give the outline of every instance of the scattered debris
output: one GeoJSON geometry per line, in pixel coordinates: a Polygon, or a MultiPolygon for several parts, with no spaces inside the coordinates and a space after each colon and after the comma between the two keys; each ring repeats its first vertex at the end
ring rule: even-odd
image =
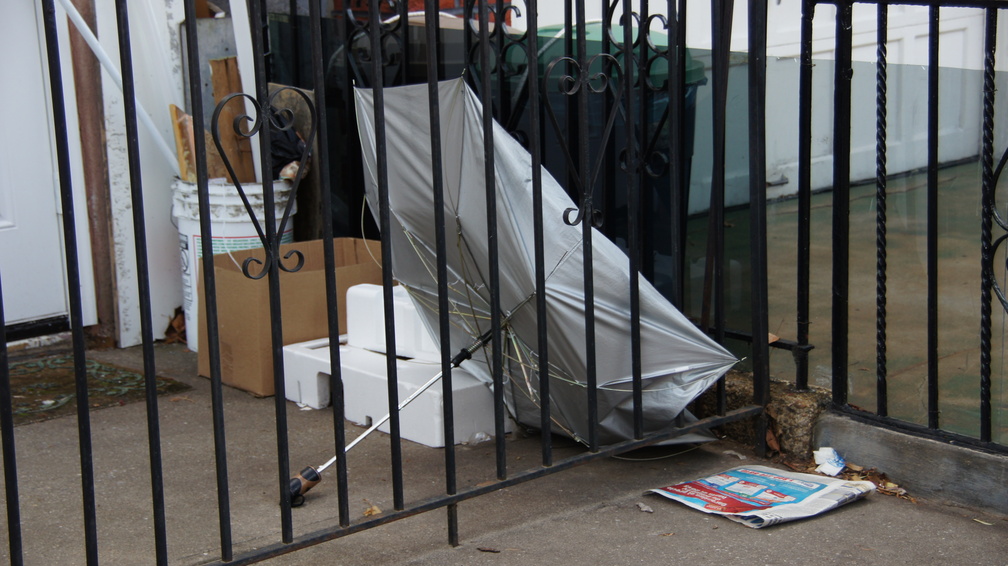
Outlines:
{"type": "Polygon", "coordinates": [[[364,503],[368,505],[364,512],[364,517],[369,517],[381,514],[382,510],[378,507],[366,499],[364,499],[364,503]]]}
{"type": "Polygon", "coordinates": [[[746,460],[747,458],[746,456],[736,451],[732,450],[724,450],[721,454],[728,456],[734,456],[741,460],[746,460]]]}
{"type": "Polygon", "coordinates": [[[636,503],[638,509],[643,512],[650,513],[654,513],[653,509],[649,506],[641,502],[636,503]]]}
{"type": "Polygon", "coordinates": [[[477,550],[481,552],[490,553],[501,553],[501,550],[495,548],[485,547],[477,547],[477,550]]]}
{"type": "Polygon", "coordinates": [[[666,537],[675,535],[675,532],[669,532],[665,533],[662,533],[660,536],[666,537]]]}
{"type": "Polygon", "coordinates": [[[824,447],[813,452],[814,460],[817,465],[815,471],[821,473],[834,477],[844,470],[846,463],[842,456],[834,449],[830,447],[824,447]]]}
{"type": "Polygon", "coordinates": [[[467,445],[472,446],[492,441],[492,437],[485,432],[477,431],[472,434],[472,435],[463,443],[467,445]]]}
{"type": "Polygon", "coordinates": [[[168,344],[177,343],[186,343],[186,338],[185,315],[181,306],[176,308],[173,317],[165,331],[164,343],[168,344]]]}
{"type": "Polygon", "coordinates": [[[290,112],[278,111],[274,109],[271,116],[270,149],[273,167],[273,174],[275,179],[283,179],[294,180],[302,165],[307,173],[307,163],[303,164],[300,161],[303,157],[307,145],[293,126],[294,115],[290,112]]]}
{"type": "Polygon", "coordinates": [[[987,526],[993,526],[993,523],[988,522],[977,518],[973,518],[974,521],[987,526]]]}
{"type": "MultiPolygon", "coordinates": [[[[916,499],[909,495],[906,489],[893,482],[883,473],[874,468],[867,468],[847,462],[845,468],[837,477],[851,481],[867,481],[873,483],[876,487],[876,491],[882,495],[893,496],[915,503],[916,499]]],[[[809,462],[799,462],[785,461],[784,464],[795,471],[805,473],[816,473],[816,464],[809,462]]]]}

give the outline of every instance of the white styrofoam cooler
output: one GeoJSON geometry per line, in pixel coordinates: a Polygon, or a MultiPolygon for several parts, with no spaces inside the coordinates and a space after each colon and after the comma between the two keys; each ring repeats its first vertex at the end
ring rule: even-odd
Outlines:
{"type": "MultiPolygon", "coordinates": [[[[347,345],[382,353],[386,352],[385,342],[383,286],[370,284],[361,284],[350,287],[347,291],[347,345]]],[[[435,342],[417,313],[413,302],[404,287],[396,285],[393,289],[393,309],[396,333],[396,356],[406,358],[422,359],[436,362],[440,360],[440,352],[435,342]]]]}
{"type": "MultiPolygon", "coordinates": [[[[381,286],[364,284],[352,287],[347,292],[347,343],[340,346],[341,375],[343,380],[345,417],[356,424],[369,426],[389,413],[381,286]]],[[[404,289],[397,288],[393,297],[396,328],[396,363],[400,403],[440,372],[440,355],[404,289]]],[[[330,398],[330,355],[328,338],[284,346],[285,386],[287,399],[318,409],[328,406],[330,398]]],[[[463,368],[454,368],[452,372],[455,443],[463,443],[478,433],[494,435],[494,419],[492,391],[463,368]]],[[[401,437],[432,447],[444,447],[443,388],[438,381],[400,412],[401,437]]],[[[388,432],[388,423],[378,429],[388,432]]]]}
{"type": "MultiPolygon", "coordinates": [[[[340,351],[344,396],[345,418],[362,426],[369,426],[389,413],[385,354],[343,344],[340,351]]],[[[329,405],[330,355],[327,339],[284,346],[285,380],[287,398],[317,408],[329,405]]],[[[478,433],[494,436],[494,417],[492,391],[462,368],[454,368],[452,374],[455,444],[465,442],[478,433]]],[[[444,399],[442,385],[439,380],[400,412],[401,437],[432,447],[445,446],[443,406],[444,399]]],[[[432,361],[396,359],[399,402],[412,394],[440,371],[440,364],[432,361]]],[[[378,429],[388,433],[388,423],[378,429]]]]}

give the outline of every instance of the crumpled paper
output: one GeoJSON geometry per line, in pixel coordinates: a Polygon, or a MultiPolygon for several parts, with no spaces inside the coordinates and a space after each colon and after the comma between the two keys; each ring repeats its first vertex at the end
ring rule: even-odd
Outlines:
{"type": "Polygon", "coordinates": [[[846,464],[844,458],[831,447],[824,447],[813,452],[814,460],[817,465],[816,470],[817,472],[831,476],[837,476],[845,468],[846,464]]]}

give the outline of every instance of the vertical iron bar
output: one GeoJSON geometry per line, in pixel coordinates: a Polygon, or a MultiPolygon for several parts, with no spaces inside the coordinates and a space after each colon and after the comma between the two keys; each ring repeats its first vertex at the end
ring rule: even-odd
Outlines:
{"type": "MultiPolygon", "coordinates": [[[[440,62],[435,46],[438,42],[437,29],[439,17],[439,8],[436,0],[425,0],[427,59],[427,79],[429,104],[431,163],[435,226],[435,243],[437,258],[437,269],[439,342],[441,346],[441,362],[442,402],[444,434],[445,482],[446,495],[454,495],[457,491],[453,384],[452,377],[450,323],[449,315],[446,223],[441,135],[441,124],[438,73],[440,62]]],[[[459,546],[457,504],[452,503],[447,508],[448,531],[449,545],[459,546]]]]}
{"type": "MultiPolygon", "coordinates": [[[[617,172],[620,168],[617,155],[620,148],[617,142],[617,132],[613,131],[609,135],[607,139],[600,140],[602,168],[601,195],[603,216],[602,227],[615,225],[615,213],[617,209],[617,172]]],[[[600,49],[600,53],[613,53],[614,49],[613,38],[615,34],[612,28],[612,14],[617,5],[609,6],[609,0],[600,0],[602,13],[600,49]]],[[[609,117],[615,110],[618,102],[615,98],[614,88],[606,88],[604,94],[604,115],[609,117]]],[[[607,58],[603,63],[603,73],[613,77],[613,69],[619,67],[607,58]]]]}
{"type": "Polygon", "coordinates": [[[140,310],[142,347],[146,400],[148,439],[155,543],[155,559],[157,564],[165,566],[168,562],[162,457],[160,440],[157,381],[155,365],[150,289],[150,279],[139,148],[134,77],[130,40],[128,12],[126,0],[116,0],[116,14],[121,70],[123,78],[123,95],[132,209],[140,310]]]}
{"type": "Polygon", "coordinates": [[[939,8],[933,5],[929,9],[929,53],[928,76],[928,154],[927,177],[927,277],[928,286],[927,307],[928,318],[927,322],[928,334],[927,346],[928,372],[928,427],[936,430],[939,426],[938,335],[938,145],[939,58],[939,8]]]}
{"type": "Polygon", "coordinates": [[[333,415],[335,453],[337,457],[336,465],[339,524],[346,527],[350,520],[349,515],[346,456],[345,451],[345,418],[344,395],[339,346],[339,317],[337,297],[336,269],[334,252],[329,159],[329,135],[326,117],[327,108],[324,57],[322,38],[321,3],[327,0],[310,0],[309,7],[310,33],[314,96],[319,124],[318,131],[318,162],[320,187],[320,205],[322,212],[322,235],[326,275],[325,280],[327,304],[330,363],[330,390],[333,415]]]}
{"type": "Polygon", "coordinates": [[[879,416],[886,416],[888,407],[887,390],[886,322],[887,308],[887,209],[886,205],[887,189],[887,30],[888,3],[882,0],[877,7],[877,51],[876,74],[876,252],[877,256],[876,291],[876,411],[879,416]]]}
{"type": "Polygon", "coordinates": [[[980,383],[980,441],[991,442],[992,436],[991,375],[991,321],[992,287],[994,283],[992,236],[992,220],[995,213],[995,190],[996,182],[993,171],[994,135],[995,68],[997,10],[990,8],[986,10],[984,56],[982,146],[981,155],[982,177],[981,254],[981,280],[980,383]]]}
{"type": "MultiPolygon", "coordinates": [[[[624,2],[624,14],[630,14],[635,18],[626,24],[632,27],[635,20],[639,25],[638,42],[627,47],[633,56],[629,59],[637,64],[639,79],[637,80],[639,104],[635,107],[638,121],[634,136],[638,140],[636,149],[639,162],[630,170],[635,176],[638,203],[634,209],[636,213],[638,239],[634,241],[638,244],[637,258],[638,272],[646,279],[654,281],[656,241],[653,237],[656,217],[652,214],[645,214],[640,211],[654,211],[657,205],[654,189],[654,179],[646,170],[644,166],[648,159],[650,151],[657,151],[651,147],[654,102],[653,88],[647,79],[651,54],[648,40],[650,8],[647,0],[639,0],[638,13],[634,15],[627,2],[624,2]]],[[[633,73],[628,71],[628,76],[631,80],[625,90],[628,97],[627,124],[633,123],[633,115],[629,102],[633,100],[633,73]]],[[[607,192],[614,191],[606,186],[607,192]]],[[[632,179],[628,178],[628,187],[632,179]]]]}
{"type": "Polygon", "coordinates": [[[552,449],[549,360],[548,351],[548,328],[545,281],[546,275],[542,183],[542,157],[540,111],[542,102],[540,90],[538,16],[538,0],[528,0],[528,76],[527,87],[530,104],[529,121],[533,209],[533,223],[537,328],[537,356],[539,387],[542,466],[547,467],[552,466],[552,449]]]}
{"type": "Polygon", "coordinates": [[[808,350],[802,347],[809,345],[810,308],[811,186],[812,95],[812,34],[815,5],[814,0],[802,0],[802,8],[800,41],[799,111],[798,155],[798,204],[797,273],[796,337],[800,348],[795,350],[796,389],[805,391],[808,387],[808,350]]]}
{"type": "MultiPolygon", "coordinates": [[[[268,282],[273,375],[276,438],[278,470],[278,483],[282,541],[287,544],[293,540],[293,530],[289,489],[290,466],[289,460],[284,370],[279,268],[279,239],[276,228],[272,165],[270,157],[271,109],[270,105],[264,57],[255,56],[256,96],[260,108],[262,124],[258,132],[261,156],[261,172],[263,184],[264,229],[266,240],[266,265],[268,269],[268,282]]],[[[266,34],[261,7],[258,2],[251,2],[249,11],[250,29],[263,29],[263,34],[253,34],[253,54],[263,53],[263,38],[266,34]]]]}
{"type": "MultiPolygon", "coordinates": [[[[723,344],[725,328],[724,317],[724,293],[723,270],[724,246],[724,200],[726,165],[726,118],[730,47],[734,0],[712,0],[713,87],[714,91],[713,124],[713,165],[708,222],[708,243],[705,270],[705,282],[702,326],[713,329],[716,342],[723,344]],[[714,305],[713,323],[708,327],[710,302],[714,305]]],[[[724,414],[727,406],[725,381],[723,377],[717,381],[717,414],[724,414]]]]}
{"type": "MultiPolygon", "coordinates": [[[[433,47],[429,46],[430,49],[434,49],[437,62],[437,76],[438,80],[443,80],[446,75],[446,46],[447,42],[442,41],[443,34],[440,24],[440,14],[434,25],[435,27],[435,34],[438,40],[433,47]]],[[[456,4],[459,2],[456,0],[456,4]]]]}
{"type": "MultiPolygon", "coordinates": [[[[465,70],[463,77],[467,83],[475,90],[479,88],[477,84],[478,78],[475,73],[468,72],[473,63],[472,59],[474,43],[472,25],[474,18],[473,12],[475,8],[475,3],[479,0],[463,0],[465,5],[464,14],[464,20],[463,47],[464,51],[463,62],[463,67],[465,70]]],[[[478,22],[478,13],[475,18],[478,22]]],[[[478,35],[478,29],[475,33],[478,35]]]]}
{"type": "MultiPolygon", "coordinates": [[[[208,179],[205,137],[201,135],[194,138],[204,289],[204,295],[200,299],[205,301],[207,324],[207,342],[211,381],[212,423],[213,421],[218,517],[222,560],[230,561],[233,555],[227,458],[219,340],[218,315],[212,240],[212,227],[208,188],[208,179]]],[[[198,45],[197,20],[194,0],[184,0],[187,61],[192,118],[194,131],[201,132],[205,130],[203,109],[202,84],[198,45]]]]}
{"type": "Polygon", "coordinates": [[[6,327],[6,320],[4,314],[2,284],[0,284],[0,440],[2,440],[2,447],[7,525],[8,534],[9,556],[12,566],[22,566],[24,562],[16,456],[12,402],[13,400],[10,379],[6,327]]]}
{"type": "MultiPolygon", "coordinates": [[[[765,406],[770,402],[769,385],[767,254],[766,184],[766,64],[767,0],[749,0],[749,77],[748,88],[750,177],[749,181],[750,199],[750,236],[752,355],[754,404],[765,406]]],[[[765,413],[759,417],[755,441],[756,452],[761,456],[765,456],[767,449],[766,436],[767,418],[765,413]]]]}
{"type": "Polygon", "coordinates": [[[507,478],[504,412],[503,354],[502,350],[500,290],[499,285],[500,274],[498,253],[494,147],[493,132],[492,99],[490,88],[490,57],[491,49],[489,33],[489,19],[488,0],[479,0],[479,11],[480,75],[478,79],[481,85],[482,121],[484,141],[484,176],[487,222],[489,284],[491,296],[491,316],[492,372],[494,388],[495,440],[497,477],[502,480],[507,478]]]}
{"type": "Polygon", "coordinates": [[[395,337],[395,328],[392,287],[391,215],[390,211],[386,135],[385,129],[383,55],[381,44],[381,21],[379,11],[379,2],[370,2],[368,27],[372,62],[372,87],[375,111],[376,159],[379,205],[379,217],[381,240],[384,321],[386,352],[387,389],[389,413],[390,453],[393,478],[393,503],[396,510],[404,509],[403,474],[399,406],[395,337]]]}
{"type": "MultiPolygon", "coordinates": [[[[261,41],[261,49],[257,50],[256,53],[261,53],[264,60],[264,69],[266,70],[264,76],[264,82],[269,83],[272,75],[270,71],[275,54],[272,52],[269,31],[268,22],[261,18],[255,24],[259,27],[250,27],[251,30],[258,30],[258,35],[261,41]],[[271,62],[266,65],[266,61],[271,62]]],[[[268,12],[267,0],[251,0],[250,4],[256,2],[259,14],[266,15],[268,12]]]]}
{"type": "Polygon", "coordinates": [[[708,242],[703,311],[703,326],[713,330],[719,343],[723,342],[722,307],[723,290],[722,277],[724,207],[727,86],[729,70],[729,55],[733,6],[733,0],[712,0],[712,52],[714,104],[712,115],[713,139],[713,165],[708,216],[708,242]],[[712,323],[709,318],[712,301],[715,312],[712,323]]]}
{"type": "Polygon", "coordinates": [[[685,284],[686,276],[685,259],[686,225],[688,210],[689,187],[685,181],[688,176],[689,162],[686,158],[686,147],[684,119],[686,113],[684,96],[685,84],[686,47],[685,36],[686,0],[679,0],[678,9],[675,0],[668,0],[667,4],[670,34],[667,56],[667,63],[669,71],[668,90],[669,119],[670,189],[671,255],[672,262],[671,285],[671,301],[680,311],[685,311],[685,284]]]}
{"type": "MultiPolygon", "coordinates": [[[[575,16],[575,1],[583,5],[584,0],[565,0],[564,41],[564,56],[569,60],[577,60],[575,16]]],[[[566,123],[568,140],[579,140],[579,127],[580,129],[578,106],[572,103],[570,96],[563,96],[565,115],[567,119],[566,123]]],[[[582,197],[574,192],[577,185],[576,176],[579,169],[585,167],[584,163],[579,162],[580,152],[572,152],[575,170],[567,171],[565,187],[572,200],[577,201],[582,197]]],[[[567,63],[568,74],[572,74],[575,68],[573,64],[567,63]]]]}
{"type": "MultiPolygon", "coordinates": [[[[301,78],[301,65],[300,42],[301,35],[300,26],[298,15],[298,0],[289,0],[289,6],[288,11],[290,34],[291,64],[292,66],[290,75],[292,84],[299,87],[303,86],[301,78]]],[[[268,34],[268,22],[266,31],[268,34]]]]}
{"type": "MultiPolygon", "coordinates": [[[[598,415],[595,328],[592,231],[594,212],[591,178],[588,173],[583,173],[581,226],[583,247],[583,267],[585,306],[585,346],[588,413],[589,427],[588,441],[589,449],[594,452],[598,450],[598,415]]],[[[586,36],[587,32],[584,0],[577,0],[575,13],[576,21],[576,60],[580,69],[578,80],[579,85],[577,103],[579,118],[588,116],[588,107],[589,75],[586,36]]],[[[578,128],[578,164],[584,169],[589,165],[589,133],[585,123],[578,128]]]]}
{"type": "MultiPolygon", "coordinates": [[[[635,138],[633,98],[634,94],[634,70],[635,60],[633,30],[634,19],[629,1],[624,0],[622,21],[623,25],[624,84],[626,120],[625,128],[626,140],[626,179],[628,190],[628,216],[630,323],[634,438],[639,439],[644,436],[641,351],[640,306],[640,275],[642,241],[639,223],[640,218],[642,174],[640,157],[636,149],[645,147],[647,138],[646,120],[647,106],[642,99],[640,115],[641,120],[640,143],[635,138]]],[[[645,37],[646,31],[642,25],[638,32],[641,55],[640,68],[641,72],[640,91],[642,95],[647,89],[643,76],[648,54],[645,37]]],[[[641,22],[647,22],[647,0],[640,0],[641,22]]]]}
{"type": "Polygon", "coordinates": [[[508,124],[512,109],[511,99],[507,94],[508,90],[505,70],[504,49],[506,45],[507,37],[503,32],[504,28],[504,2],[495,2],[493,6],[488,8],[488,14],[493,15],[494,26],[490,37],[498,49],[493,53],[494,60],[493,64],[496,83],[497,97],[499,106],[495,116],[500,124],[508,124]]]}
{"type": "Polygon", "coordinates": [[[98,564],[97,527],[91,428],[89,410],[84,336],[82,318],[82,300],[80,288],[80,277],[68,140],[68,131],[59,52],[57,25],[53,0],[45,0],[43,4],[43,14],[54,125],[54,140],[56,145],[63,224],[63,235],[66,257],[67,281],[74,363],[75,389],[76,398],[86,558],[88,566],[98,564]]]}
{"type": "Polygon", "coordinates": [[[418,79],[409,76],[409,72],[411,61],[411,43],[409,35],[409,21],[410,3],[401,1],[396,3],[399,17],[398,23],[396,27],[401,35],[401,40],[399,44],[402,51],[398,80],[394,83],[397,85],[403,85],[413,82],[418,79]]]}
{"type": "Polygon", "coordinates": [[[836,49],[834,98],[833,237],[833,266],[832,327],[833,386],[832,395],[834,403],[841,405],[847,404],[848,376],[848,334],[849,276],[849,215],[851,129],[852,31],[852,3],[848,0],[838,2],[836,18],[836,49]]]}

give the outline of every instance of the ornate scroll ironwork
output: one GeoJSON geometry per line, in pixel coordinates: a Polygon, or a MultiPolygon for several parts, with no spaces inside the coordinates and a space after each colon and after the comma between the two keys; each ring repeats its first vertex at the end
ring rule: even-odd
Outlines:
{"type": "MultiPolygon", "coordinates": [[[[527,44],[528,32],[510,28],[505,24],[511,17],[520,17],[523,13],[521,7],[512,3],[494,2],[487,6],[491,22],[488,31],[490,56],[490,67],[484,71],[496,78],[497,96],[493,97],[493,113],[498,122],[519,141],[527,146],[527,136],[519,127],[519,121],[528,104],[528,91],[526,85],[529,78],[527,61],[538,55],[529,53],[527,44]]],[[[480,65],[480,55],[482,47],[480,41],[480,24],[478,14],[481,0],[466,0],[463,12],[465,24],[465,67],[467,71],[468,82],[477,94],[481,94],[482,86],[477,79],[484,72],[480,65]]]]}
{"type": "MultiPolygon", "coordinates": [[[[555,86],[558,92],[569,97],[579,94],[583,88],[594,94],[605,93],[612,83],[617,83],[616,99],[621,98],[623,91],[622,81],[618,80],[622,74],[622,69],[616,57],[608,53],[599,53],[589,58],[583,65],[573,57],[561,57],[549,63],[544,74],[544,93],[549,91],[551,82],[555,80],[555,86]],[[598,62],[603,62],[616,72],[616,77],[612,78],[607,70],[593,72],[589,70],[598,62]],[[561,64],[567,65],[567,70],[557,77],[553,76],[554,71],[561,64]]],[[[591,193],[604,162],[604,153],[606,142],[595,152],[595,157],[587,167],[579,168],[573,156],[570,145],[563,135],[558,135],[558,143],[570,170],[570,177],[583,196],[581,207],[567,209],[564,214],[564,221],[569,225],[577,225],[582,221],[586,213],[586,208],[591,206],[591,193]],[[577,213],[575,217],[570,216],[573,212],[577,213]]],[[[602,140],[608,140],[620,111],[617,104],[607,115],[602,140]]],[[[548,95],[545,99],[545,109],[551,123],[558,134],[562,134],[562,127],[548,95]]],[[[593,225],[599,225],[602,211],[592,208],[590,215],[593,225]]]]}
{"type": "MultiPolygon", "coordinates": [[[[281,257],[274,256],[290,218],[300,184],[307,169],[312,146],[316,135],[318,122],[315,105],[305,93],[292,87],[283,87],[274,91],[261,103],[246,93],[234,93],[224,97],[216,107],[211,120],[211,132],[213,140],[266,253],[266,261],[253,257],[247,258],[242,265],[243,274],[250,279],[261,279],[267,274],[272,263],[276,262],[278,269],[287,272],[298,272],[304,264],[304,256],[300,250],[292,250],[281,257]],[[244,101],[243,108],[250,104],[254,109],[254,116],[248,115],[244,109],[232,120],[231,127],[236,135],[248,139],[259,133],[268,124],[271,129],[281,132],[293,130],[294,124],[294,110],[288,107],[277,107],[276,102],[278,96],[286,91],[296,93],[302,100],[310,115],[310,128],[300,160],[301,164],[293,180],[280,224],[273,237],[276,241],[270,241],[236,173],[230,158],[222,145],[219,120],[221,112],[231,101],[236,99],[244,101]],[[293,264],[285,261],[295,257],[293,264]],[[253,265],[260,267],[253,271],[253,265]]],[[[264,191],[264,203],[273,198],[273,190],[264,191]]],[[[272,186],[273,180],[266,180],[263,186],[272,186]]],[[[275,213],[272,218],[263,218],[264,221],[275,222],[275,213]]],[[[266,206],[268,212],[272,206],[266,206]]]]}
{"type": "Polygon", "coordinates": [[[347,63],[353,71],[354,81],[363,86],[370,86],[368,71],[372,68],[372,56],[370,38],[372,31],[376,30],[380,35],[382,63],[382,69],[392,69],[394,74],[386,83],[391,85],[404,83],[408,59],[408,42],[405,38],[408,26],[406,4],[398,0],[382,0],[389,10],[396,15],[380,22],[375,26],[368,20],[359,20],[354,10],[346,3],[345,16],[351,27],[347,31],[344,45],[347,63]]]}

